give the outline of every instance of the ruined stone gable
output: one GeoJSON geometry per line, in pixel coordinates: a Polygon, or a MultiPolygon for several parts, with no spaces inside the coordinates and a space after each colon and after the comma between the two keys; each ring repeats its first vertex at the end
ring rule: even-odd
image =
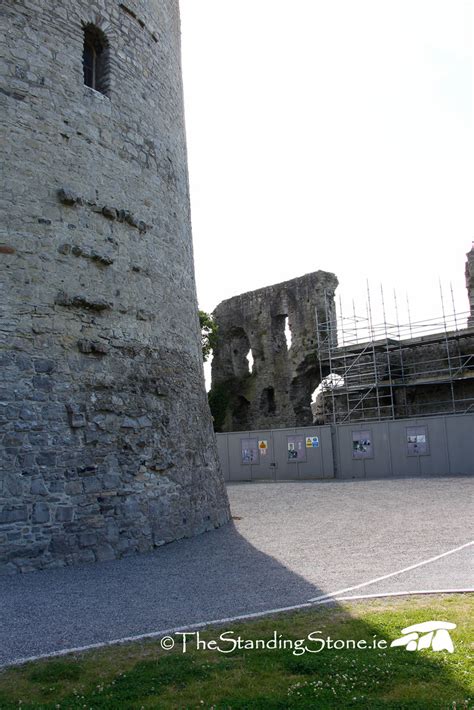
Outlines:
{"type": "Polygon", "coordinates": [[[470,251],[467,255],[466,268],[465,272],[466,278],[466,287],[467,287],[470,309],[469,326],[474,327],[474,242],[470,251]]]}
{"type": "Polygon", "coordinates": [[[319,271],[286,282],[237,296],[219,304],[213,314],[218,327],[217,343],[212,364],[212,384],[210,400],[216,431],[233,431],[306,425],[312,423],[311,396],[321,380],[317,344],[317,323],[335,318],[334,295],[338,282],[335,274],[319,271]],[[285,335],[286,326],[291,332],[291,347],[285,335]],[[253,361],[253,369],[249,365],[249,352],[253,361]]]}

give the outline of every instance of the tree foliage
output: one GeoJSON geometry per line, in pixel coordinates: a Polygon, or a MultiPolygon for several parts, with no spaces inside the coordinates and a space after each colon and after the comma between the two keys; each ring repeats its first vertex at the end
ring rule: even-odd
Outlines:
{"type": "Polygon", "coordinates": [[[212,315],[200,310],[199,311],[199,318],[201,330],[201,338],[203,357],[203,361],[206,362],[214,349],[216,345],[218,327],[214,320],[212,315]]]}

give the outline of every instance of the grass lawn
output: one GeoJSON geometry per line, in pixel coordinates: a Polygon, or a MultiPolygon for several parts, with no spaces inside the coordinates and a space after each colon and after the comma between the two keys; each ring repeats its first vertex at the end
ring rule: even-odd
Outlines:
{"type": "MultiPolygon", "coordinates": [[[[410,652],[404,648],[330,649],[297,655],[289,648],[282,650],[240,648],[227,655],[215,650],[197,650],[190,636],[185,654],[181,637],[175,637],[176,645],[172,651],[163,651],[159,641],[136,643],[30,664],[0,672],[0,709],[21,708],[47,709],[66,708],[112,710],[150,708],[195,708],[267,710],[306,709],[386,708],[407,709],[474,708],[473,665],[473,595],[404,598],[332,605],[201,632],[201,640],[217,640],[223,632],[231,631],[245,640],[270,640],[276,632],[281,639],[305,639],[309,633],[320,631],[319,637],[341,640],[391,641],[400,637],[402,628],[422,621],[443,620],[458,624],[451,634],[455,652],[425,650],[410,652]]],[[[220,641],[221,647],[229,650],[231,643],[220,641]]],[[[314,650],[322,644],[309,642],[308,646],[314,650]]]]}

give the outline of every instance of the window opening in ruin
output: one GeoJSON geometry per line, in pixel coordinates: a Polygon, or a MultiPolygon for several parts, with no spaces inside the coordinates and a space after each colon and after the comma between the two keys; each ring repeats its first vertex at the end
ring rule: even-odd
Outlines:
{"type": "Polygon", "coordinates": [[[289,320],[288,316],[285,316],[285,336],[287,345],[287,349],[290,350],[292,343],[292,336],[291,329],[289,324],[289,320]]]}
{"type": "Polygon", "coordinates": [[[84,81],[85,85],[107,96],[109,86],[109,48],[107,39],[102,31],[96,26],[89,24],[84,29],[83,63],[84,81]]]}
{"type": "Polygon", "coordinates": [[[344,380],[339,374],[331,373],[324,378],[313,393],[312,398],[312,402],[316,402],[318,396],[323,392],[331,391],[331,390],[343,387],[344,385],[344,380]]]}
{"type": "Polygon", "coordinates": [[[252,373],[254,369],[254,358],[251,349],[250,349],[246,356],[247,358],[248,363],[249,367],[249,372],[252,373]]]}
{"type": "Polygon", "coordinates": [[[274,414],[276,411],[275,392],[273,387],[268,387],[263,389],[260,400],[260,410],[262,414],[267,415],[274,414]]]}

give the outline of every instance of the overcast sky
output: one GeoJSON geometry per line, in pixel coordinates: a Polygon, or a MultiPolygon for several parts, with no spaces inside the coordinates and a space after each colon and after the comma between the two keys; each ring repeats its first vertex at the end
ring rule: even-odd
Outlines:
{"type": "Polygon", "coordinates": [[[414,320],[440,314],[439,276],[444,284],[448,310],[452,311],[449,284],[452,280],[457,310],[468,310],[464,278],[465,255],[474,237],[473,203],[474,193],[472,1],[460,0],[181,0],[184,78],[195,257],[200,308],[210,311],[224,298],[321,269],[337,273],[344,309],[351,310],[353,297],[358,311],[365,312],[366,278],[371,282],[375,314],[382,281],[390,315],[393,288],[397,289],[402,312],[408,290],[414,320]]]}

